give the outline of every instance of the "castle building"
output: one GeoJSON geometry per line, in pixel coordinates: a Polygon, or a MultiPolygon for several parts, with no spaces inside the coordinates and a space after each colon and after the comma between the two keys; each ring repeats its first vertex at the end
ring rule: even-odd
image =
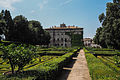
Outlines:
{"type": "Polygon", "coordinates": [[[73,25],[74,26],[65,26],[67,25],[63,23],[62,25],[61,23],[59,27],[53,26],[50,28],[45,29],[48,33],[49,31],[50,37],[51,35],[50,44],[48,45],[53,46],[59,46],[68,47],[75,46],[79,46],[83,44],[83,28],[78,27],[73,25]]]}

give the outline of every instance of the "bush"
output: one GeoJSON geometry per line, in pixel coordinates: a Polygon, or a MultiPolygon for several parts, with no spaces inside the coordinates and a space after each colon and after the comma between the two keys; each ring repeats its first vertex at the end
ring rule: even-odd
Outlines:
{"type": "Polygon", "coordinates": [[[92,80],[118,80],[117,77],[116,73],[117,74],[116,72],[115,72],[110,68],[103,63],[102,62],[101,60],[97,58],[92,54],[88,53],[87,55],[86,53],[86,57],[88,64],[88,66],[92,80]]]}
{"type": "Polygon", "coordinates": [[[54,80],[56,76],[57,76],[60,71],[61,73],[62,68],[72,59],[72,56],[76,53],[73,53],[77,51],[76,50],[72,53],[68,53],[60,57],[53,60],[51,60],[43,64],[40,64],[33,67],[28,70],[29,71],[33,74],[30,74],[35,76],[36,79],[43,80],[54,80]],[[34,74],[33,73],[34,70],[34,74]]]}

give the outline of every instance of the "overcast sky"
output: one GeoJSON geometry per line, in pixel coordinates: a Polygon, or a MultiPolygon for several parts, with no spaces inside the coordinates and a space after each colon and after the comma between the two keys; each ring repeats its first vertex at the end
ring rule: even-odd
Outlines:
{"type": "Polygon", "coordinates": [[[99,23],[98,16],[103,12],[105,12],[106,8],[106,3],[108,2],[112,2],[112,0],[0,0],[0,10],[5,9],[11,10],[10,11],[11,13],[13,18],[18,15],[22,15],[26,17],[29,20],[38,20],[42,24],[43,28],[47,28],[55,25],[58,26],[60,26],[58,25],[64,22],[67,25],[75,25],[84,28],[84,37],[90,37],[92,38],[95,34],[96,30],[101,24],[99,23]]]}

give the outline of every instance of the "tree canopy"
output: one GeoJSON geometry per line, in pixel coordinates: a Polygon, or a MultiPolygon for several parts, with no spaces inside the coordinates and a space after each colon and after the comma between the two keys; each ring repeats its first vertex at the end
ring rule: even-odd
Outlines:
{"type": "Polygon", "coordinates": [[[4,34],[7,41],[12,41],[25,43],[36,44],[44,45],[48,45],[50,41],[48,40],[50,40],[50,36],[49,33],[48,33],[42,29],[44,28],[42,27],[40,22],[35,20],[29,21],[28,22],[27,18],[22,15],[19,15],[12,19],[10,12],[11,11],[5,10],[6,11],[2,10],[0,14],[0,35],[4,34]]]}
{"type": "Polygon", "coordinates": [[[120,32],[120,3],[119,5],[120,1],[120,0],[113,0],[113,3],[107,3],[106,7],[107,6],[106,10],[106,14],[105,16],[103,12],[99,17],[99,21],[102,23],[102,27],[98,28],[96,32],[96,34],[94,38],[94,42],[102,46],[103,47],[111,48],[120,49],[120,34],[119,36],[120,32]]]}

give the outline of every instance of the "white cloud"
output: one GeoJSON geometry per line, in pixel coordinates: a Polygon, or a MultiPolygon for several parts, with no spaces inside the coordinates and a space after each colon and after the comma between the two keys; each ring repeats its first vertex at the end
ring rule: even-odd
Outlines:
{"type": "Polygon", "coordinates": [[[71,3],[73,0],[67,0],[61,4],[61,6],[64,5],[71,3]]]}
{"type": "Polygon", "coordinates": [[[0,0],[0,7],[7,9],[9,9],[13,11],[15,10],[15,7],[12,6],[14,3],[22,1],[20,0],[0,0]]]}
{"type": "Polygon", "coordinates": [[[33,13],[31,14],[35,13],[35,10],[33,10],[29,13],[33,13]]]}
{"type": "Polygon", "coordinates": [[[48,0],[42,0],[42,3],[40,5],[40,9],[43,9],[46,4],[48,4],[48,0]]]}

